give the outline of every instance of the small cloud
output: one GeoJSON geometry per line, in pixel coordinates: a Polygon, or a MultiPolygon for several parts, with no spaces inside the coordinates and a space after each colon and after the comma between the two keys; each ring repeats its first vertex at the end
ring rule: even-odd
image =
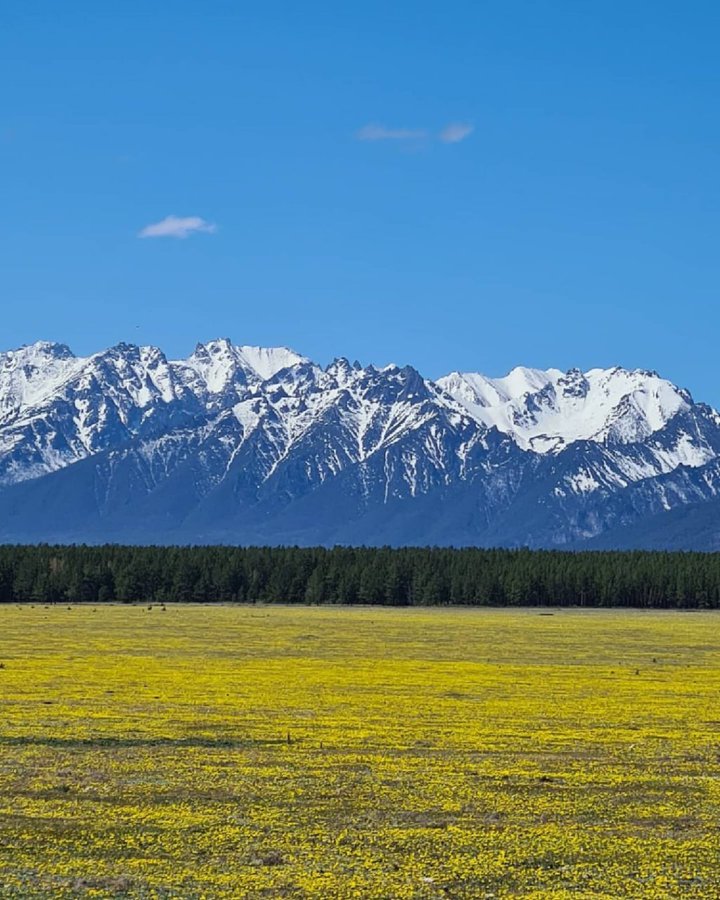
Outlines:
{"type": "Polygon", "coordinates": [[[467,123],[451,123],[444,128],[440,133],[439,138],[443,143],[457,143],[462,141],[470,135],[474,131],[474,127],[467,123]]]}
{"type": "Polygon", "coordinates": [[[148,238],[169,237],[184,239],[194,233],[214,233],[217,229],[216,225],[196,216],[180,217],[171,215],[158,222],[145,226],[138,234],[138,238],[148,238]]]}
{"type": "Polygon", "coordinates": [[[427,131],[423,129],[393,129],[377,124],[368,124],[356,132],[356,138],[361,141],[385,141],[383,140],[398,141],[419,140],[427,137],[427,131]]]}

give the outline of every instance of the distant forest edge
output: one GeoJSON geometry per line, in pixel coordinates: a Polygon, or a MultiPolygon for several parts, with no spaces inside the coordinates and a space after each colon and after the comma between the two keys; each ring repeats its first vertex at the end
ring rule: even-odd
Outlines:
{"type": "Polygon", "coordinates": [[[667,609],[720,608],[720,554],[665,552],[584,552],[427,548],[407,548],[185,547],[0,545],[0,602],[70,603],[137,602],[220,602],[418,606],[441,605],[486,606],[572,606],[603,607],[624,606],[667,609]]]}

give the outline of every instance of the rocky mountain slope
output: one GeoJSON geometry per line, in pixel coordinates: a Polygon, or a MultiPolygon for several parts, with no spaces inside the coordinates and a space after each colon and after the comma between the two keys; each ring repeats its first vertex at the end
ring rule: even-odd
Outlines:
{"type": "MultiPolygon", "coordinates": [[[[363,367],[340,358],[324,368],[286,348],[239,347],[222,339],[199,346],[187,360],[168,360],[159,349],[122,344],[86,358],[75,357],[67,346],[43,342],[0,354],[0,541],[442,544],[557,546],[632,546],[641,542],[643,523],[651,521],[655,544],[662,546],[662,514],[712,502],[720,493],[720,415],[656,373],[617,368],[584,372],[517,368],[501,379],[457,371],[433,383],[410,366],[363,367]]],[[[692,546],[692,529],[682,528],[683,539],[692,546]]]]}

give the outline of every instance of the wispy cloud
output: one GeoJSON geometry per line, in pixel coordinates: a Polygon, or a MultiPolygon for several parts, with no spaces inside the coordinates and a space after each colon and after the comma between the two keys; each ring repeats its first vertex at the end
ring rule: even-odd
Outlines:
{"type": "Polygon", "coordinates": [[[356,132],[356,138],[361,141],[399,141],[420,140],[425,138],[429,135],[425,129],[389,128],[379,124],[368,124],[356,132]]]}
{"type": "Polygon", "coordinates": [[[214,233],[217,229],[216,225],[196,216],[180,217],[169,215],[161,221],[147,225],[138,232],[138,238],[151,238],[168,237],[183,239],[194,233],[214,233]]]}
{"type": "Polygon", "coordinates": [[[360,141],[373,142],[383,141],[406,142],[429,140],[433,141],[437,140],[446,144],[454,144],[463,141],[475,130],[470,123],[454,122],[445,126],[442,130],[435,134],[424,128],[413,129],[403,128],[390,128],[380,124],[374,123],[366,125],[358,130],[355,134],[356,139],[360,141]]]}
{"type": "Polygon", "coordinates": [[[458,123],[449,123],[439,134],[439,139],[444,143],[459,143],[468,137],[473,132],[474,127],[467,123],[458,123]]]}

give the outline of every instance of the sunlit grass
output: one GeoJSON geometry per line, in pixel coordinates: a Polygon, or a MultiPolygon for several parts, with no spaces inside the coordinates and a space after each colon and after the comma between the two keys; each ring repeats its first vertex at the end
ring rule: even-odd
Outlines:
{"type": "Polygon", "coordinates": [[[0,897],[136,897],[580,898],[703,898],[720,896],[720,614],[525,610],[413,610],[263,607],[0,607],[0,897]]]}

